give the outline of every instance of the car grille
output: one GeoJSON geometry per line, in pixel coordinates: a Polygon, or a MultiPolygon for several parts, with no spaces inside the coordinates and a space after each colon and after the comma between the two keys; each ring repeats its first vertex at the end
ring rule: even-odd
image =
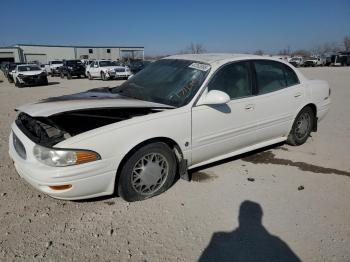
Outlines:
{"type": "Polygon", "coordinates": [[[121,68],[119,68],[114,71],[116,72],[125,72],[125,69],[121,68]]]}
{"type": "Polygon", "coordinates": [[[13,132],[13,144],[16,151],[21,158],[26,159],[27,155],[26,157],[26,152],[25,148],[23,144],[15,134],[13,132]]]}

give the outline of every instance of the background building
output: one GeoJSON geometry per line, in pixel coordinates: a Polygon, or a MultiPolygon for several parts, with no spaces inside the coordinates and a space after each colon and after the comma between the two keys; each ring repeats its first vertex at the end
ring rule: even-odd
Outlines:
{"type": "Polygon", "coordinates": [[[14,62],[37,62],[45,64],[52,60],[73,59],[109,59],[113,60],[134,59],[144,59],[144,47],[120,46],[70,46],[48,45],[36,45],[18,44],[10,47],[0,47],[0,63],[5,61],[14,62]]]}

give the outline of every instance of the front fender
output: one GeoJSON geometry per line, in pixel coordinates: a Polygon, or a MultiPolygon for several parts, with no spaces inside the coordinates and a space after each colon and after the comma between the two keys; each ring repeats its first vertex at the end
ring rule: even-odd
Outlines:
{"type": "Polygon", "coordinates": [[[100,154],[102,159],[113,159],[115,163],[115,169],[117,169],[120,162],[134,147],[148,140],[159,137],[171,139],[177,143],[186,159],[191,163],[191,156],[190,152],[191,144],[191,115],[190,110],[176,109],[160,112],[123,121],[86,132],[61,142],[54,147],[70,148],[89,149],[100,154]]]}

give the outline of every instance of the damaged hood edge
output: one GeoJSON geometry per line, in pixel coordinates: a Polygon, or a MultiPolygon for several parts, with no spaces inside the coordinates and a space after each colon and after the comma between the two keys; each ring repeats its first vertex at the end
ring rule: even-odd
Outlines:
{"type": "Polygon", "coordinates": [[[130,98],[109,92],[107,88],[100,88],[98,89],[94,89],[84,92],[75,94],[49,98],[47,99],[41,100],[35,103],[30,103],[16,108],[16,111],[21,111],[33,117],[46,117],[66,112],[88,109],[113,108],[175,108],[168,105],[151,102],[130,98]]]}

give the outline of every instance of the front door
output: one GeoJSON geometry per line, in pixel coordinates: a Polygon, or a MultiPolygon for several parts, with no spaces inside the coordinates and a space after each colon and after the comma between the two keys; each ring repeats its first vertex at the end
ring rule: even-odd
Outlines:
{"type": "Polygon", "coordinates": [[[232,100],[229,103],[220,105],[205,105],[193,106],[192,111],[192,166],[210,159],[213,160],[216,158],[233,152],[253,144],[256,142],[255,132],[257,125],[255,105],[256,101],[256,97],[252,96],[252,70],[249,62],[233,62],[222,67],[218,70],[210,81],[206,90],[203,95],[212,90],[219,90],[228,94],[232,100]]]}

